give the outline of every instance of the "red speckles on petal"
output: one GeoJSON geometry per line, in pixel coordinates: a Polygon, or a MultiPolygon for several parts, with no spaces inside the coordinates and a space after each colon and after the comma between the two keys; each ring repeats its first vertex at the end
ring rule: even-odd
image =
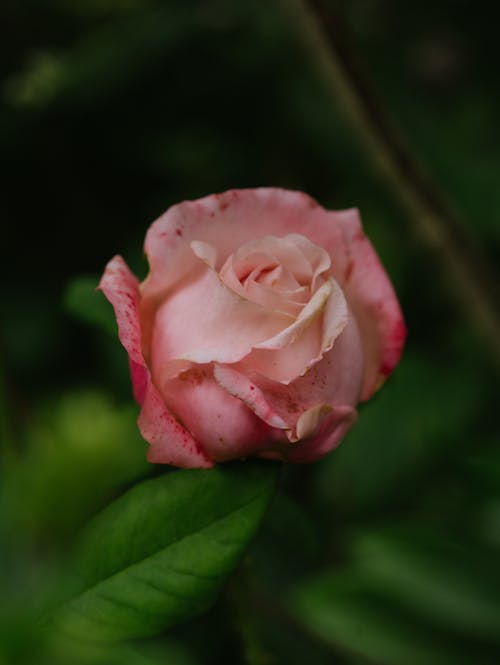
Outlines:
{"type": "Polygon", "coordinates": [[[151,445],[148,457],[150,461],[158,463],[167,463],[186,468],[209,467],[212,463],[201,449],[199,445],[173,417],[166,407],[153,384],[141,350],[141,329],[138,310],[140,296],[137,278],[133,275],[121,257],[116,256],[109,262],[99,286],[113,306],[117,320],[120,340],[128,353],[135,399],[143,406],[138,421],[142,435],[151,445]]]}
{"type": "Polygon", "coordinates": [[[213,465],[210,459],[205,455],[197,441],[176,421],[167,409],[162,399],[153,384],[149,382],[147,392],[138,422],[139,428],[143,437],[151,444],[148,454],[148,460],[154,463],[165,463],[184,468],[207,468],[213,465]]]}
{"type": "Polygon", "coordinates": [[[349,261],[346,268],[344,278],[344,282],[347,283],[350,279],[352,275],[354,264],[353,260],[349,260],[349,261]]]}
{"type": "Polygon", "coordinates": [[[115,312],[120,340],[129,354],[131,360],[140,365],[145,365],[141,349],[141,335],[138,311],[139,295],[139,289],[138,280],[129,269],[121,256],[115,256],[108,264],[98,287],[112,304],[115,312]]]}
{"type": "Polygon", "coordinates": [[[401,355],[401,351],[405,341],[407,333],[406,325],[402,319],[396,321],[393,329],[388,337],[387,347],[380,366],[380,372],[385,379],[393,370],[399,361],[401,355]]]}

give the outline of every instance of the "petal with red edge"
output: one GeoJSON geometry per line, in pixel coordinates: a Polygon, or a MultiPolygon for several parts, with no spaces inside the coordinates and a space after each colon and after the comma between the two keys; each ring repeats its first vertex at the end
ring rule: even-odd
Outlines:
{"type": "Polygon", "coordinates": [[[138,311],[139,293],[139,284],[137,278],[130,270],[121,256],[115,256],[108,262],[98,287],[105,295],[114,308],[118,329],[119,338],[134,363],[141,365],[145,365],[141,349],[141,334],[138,311]]]}
{"type": "Polygon", "coordinates": [[[138,421],[139,428],[144,439],[150,443],[148,454],[148,460],[153,463],[169,464],[183,468],[207,468],[212,466],[213,462],[206,456],[197,442],[173,417],[166,407],[161,397],[153,384],[149,382],[141,412],[138,421]]]}
{"type": "Polygon", "coordinates": [[[220,386],[225,389],[228,393],[241,400],[262,420],[272,427],[283,429],[287,429],[288,425],[268,404],[262,391],[243,374],[232,368],[226,365],[215,365],[214,370],[214,377],[220,386]]]}
{"type": "Polygon", "coordinates": [[[211,365],[195,366],[180,377],[166,383],[162,392],[163,400],[182,422],[196,440],[203,442],[203,448],[213,461],[218,462],[251,455],[274,440],[281,433],[269,426],[245,405],[243,401],[234,397],[229,391],[224,390],[214,378],[211,365]]]}
{"type": "Polygon", "coordinates": [[[362,339],[365,357],[365,374],[360,400],[367,400],[376,391],[383,381],[392,371],[399,361],[406,335],[406,329],[401,310],[392,285],[377,255],[370,242],[363,232],[357,210],[352,210],[337,214],[338,221],[343,229],[349,254],[349,262],[342,285],[348,302],[357,320],[362,339]]]}

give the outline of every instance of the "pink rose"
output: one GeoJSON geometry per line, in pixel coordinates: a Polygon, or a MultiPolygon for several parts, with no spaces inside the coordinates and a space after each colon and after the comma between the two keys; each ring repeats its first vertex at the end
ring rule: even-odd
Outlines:
{"type": "Polygon", "coordinates": [[[135,398],[142,407],[137,423],[143,436],[150,444],[149,461],[185,467],[208,467],[217,462],[253,455],[302,462],[314,461],[334,448],[355,421],[357,402],[366,400],[377,390],[399,361],[406,332],[400,308],[391,284],[375,252],[363,232],[357,210],[328,212],[303,193],[273,188],[234,190],[173,206],[148,229],[144,246],[151,270],[141,285],[119,255],[109,261],[99,286],[115,309],[120,340],[128,352],[135,398]]]}

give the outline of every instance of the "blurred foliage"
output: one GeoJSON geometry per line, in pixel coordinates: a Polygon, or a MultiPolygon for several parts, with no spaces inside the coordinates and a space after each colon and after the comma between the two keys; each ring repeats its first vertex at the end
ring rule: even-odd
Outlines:
{"type": "MultiPolygon", "coordinates": [[[[194,665],[211,663],[429,665],[498,663],[500,650],[500,453],[497,409],[498,377],[476,331],[465,325],[442,278],[439,261],[422,246],[390,193],[383,189],[344,117],[333,105],[288,26],[280,2],[219,0],[5,0],[0,8],[3,31],[0,65],[0,151],[5,163],[0,213],[4,221],[0,388],[0,588],[0,664],[95,663],[194,665]],[[241,572],[209,613],[151,639],[103,649],[88,644],[52,642],[35,619],[66,592],[61,571],[79,527],[133,483],[158,471],[145,464],[145,446],[136,429],[125,354],[116,342],[110,311],[95,288],[107,259],[121,252],[140,276],[146,273],[141,247],[146,226],[172,203],[237,186],[273,185],[303,189],[331,208],[357,206],[400,295],[410,332],[404,361],[377,397],[361,407],[358,423],[337,451],[311,467],[289,468],[241,572]]],[[[498,263],[500,256],[500,162],[497,9],[492,3],[448,0],[401,5],[394,0],[343,0],[337,3],[351,30],[360,57],[395,124],[405,133],[409,146],[459,210],[468,229],[498,263]]]]}

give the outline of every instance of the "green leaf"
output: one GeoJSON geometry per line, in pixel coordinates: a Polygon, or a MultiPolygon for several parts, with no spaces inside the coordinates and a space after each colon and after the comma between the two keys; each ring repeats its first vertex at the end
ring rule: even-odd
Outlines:
{"type": "Polygon", "coordinates": [[[450,542],[437,533],[417,529],[413,526],[366,530],[355,537],[352,547],[356,564],[361,568],[369,583],[394,600],[427,620],[450,629],[479,638],[498,642],[500,638],[500,579],[497,556],[477,551],[468,544],[450,542]]]}
{"type": "Polygon", "coordinates": [[[223,581],[236,564],[259,525],[271,496],[279,468],[276,464],[247,462],[223,466],[208,470],[185,470],[172,472],[137,485],[107,508],[89,527],[74,563],[74,571],[79,577],[79,591],[54,614],[53,623],[66,634],[96,641],[110,641],[152,635],[207,609],[213,601],[223,581]]]}
{"type": "Polygon", "coordinates": [[[71,537],[93,516],[124,488],[149,475],[152,466],[146,462],[146,445],[136,428],[137,408],[131,404],[116,406],[105,393],[94,389],[65,394],[61,399],[50,400],[31,415],[30,428],[25,431],[25,449],[1,484],[0,493],[0,535],[9,515],[18,525],[13,528],[15,533],[22,529],[41,542],[51,537],[52,542],[71,537]]]}
{"type": "Polygon", "coordinates": [[[328,570],[294,589],[290,609],[295,619],[306,626],[309,631],[335,650],[339,649],[366,658],[371,662],[387,665],[476,665],[497,662],[496,658],[491,658],[486,648],[484,653],[473,645],[462,644],[460,636],[437,633],[433,627],[426,625],[386,599],[368,592],[369,584],[364,576],[352,571],[338,572],[328,570]]]}

